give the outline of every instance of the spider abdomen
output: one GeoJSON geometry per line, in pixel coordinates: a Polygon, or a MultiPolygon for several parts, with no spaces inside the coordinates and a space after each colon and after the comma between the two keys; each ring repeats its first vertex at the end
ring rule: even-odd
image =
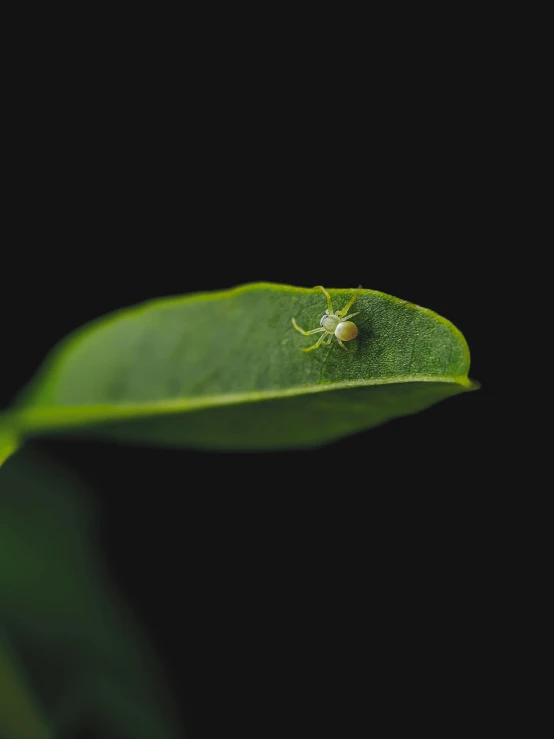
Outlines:
{"type": "Polygon", "coordinates": [[[344,341],[348,341],[354,339],[358,334],[358,330],[355,324],[351,321],[343,321],[338,324],[335,330],[335,336],[340,340],[344,341]]]}

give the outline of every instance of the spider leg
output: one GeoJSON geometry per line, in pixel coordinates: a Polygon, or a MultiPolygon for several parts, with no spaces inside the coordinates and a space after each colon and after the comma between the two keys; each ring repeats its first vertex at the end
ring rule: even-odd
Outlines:
{"type": "Polygon", "coordinates": [[[359,314],[359,312],[354,312],[356,313],[352,313],[343,317],[342,316],[342,321],[345,321],[359,314]]]}
{"type": "Polygon", "coordinates": [[[343,349],[349,353],[351,353],[350,350],[348,350],[342,341],[337,337],[337,340],[340,345],[343,349]]]}
{"type": "Polygon", "coordinates": [[[315,344],[307,348],[302,349],[302,351],[307,352],[317,348],[325,338],[325,334],[323,334],[318,340],[315,344]]]}
{"type": "Polygon", "coordinates": [[[351,298],[345,306],[341,310],[337,311],[336,315],[340,316],[344,316],[355,301],[358,295],[358,294],[362,287],[360,284],[354,292],[351,298]]]}
{"type": "Polygon", "coordinates": [[[292,323],[295,329],[304,335],[311,335],[316,333],[320,333],[326,330],[322,327],[307,331],[306,331],[299,327],[294,318],[292,318],[292,323]]]}
{"type": "Polygon", "coordinates": [[[315,286],[314,289],[320,289],[324,294],[326,298],[327,302],[328,312],[333,314],[333,310],[331,298],[329,294],[326,289],[322,286],[315,286]]]}

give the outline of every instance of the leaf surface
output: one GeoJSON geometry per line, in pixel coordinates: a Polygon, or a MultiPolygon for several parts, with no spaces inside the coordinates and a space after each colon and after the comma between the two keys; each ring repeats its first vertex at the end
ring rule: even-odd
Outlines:
{"type": "MultiPolygon", "coordinates": [[[[457,328],[436,313],[378,291],[362,290],[351,310],[360,313],[353,319],[360,331],[345,352],[335,340],[308,353],[301,351],[315,342],[321,335],[303,336],[292,327],[292,317],[306,330],[317,328],[327,306],[322,291],[269,283],[254,283],[223,291],[156,300],[103,317],[70,335],[55,348],[22,396],[10,420],[23,436],[70,432],[77,434],[159,445],[225,449],[259,449],[315,446],[423,409],[443,399],[477,387],[468,377],[470,359],[467,343],[457,328]]],[[[354,290],[330,289],[334,310],[344,307],[354,290]]]]}

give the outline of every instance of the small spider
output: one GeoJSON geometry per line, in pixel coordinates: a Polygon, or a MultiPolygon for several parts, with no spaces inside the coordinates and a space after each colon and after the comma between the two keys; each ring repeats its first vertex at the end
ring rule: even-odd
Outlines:
{"type": "Polygon", "coordinates": [[[342,342],[354,339],[358,335],[358,330],[356,326],[352,321],[348,320],[360,312],[345,315],[356,299],[361,288],[361,284],[355,291],[352,297],[342,309],[334,312],[330,295],[322,286],[317,286],[313,289],[320,289],[324,294],[326,298],[328,307],[320,322],[320,327],[309,331],[305,331],[298,326],[294,318],[292,318],[292,323],[295,329],[304,335],[311,335],[317,333],[322,333],[322,335],[315,344],[301,350],[305,352],[315,349],[323,342],[329,345],[334,335],[342,348],[349,351],[342,342]]]}

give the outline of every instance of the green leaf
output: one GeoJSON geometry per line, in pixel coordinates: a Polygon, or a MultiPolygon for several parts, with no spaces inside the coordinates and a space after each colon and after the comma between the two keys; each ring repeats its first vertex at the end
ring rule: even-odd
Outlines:
{"type": "Polygon", "coordinates": [[[7,461],[0,472],[0,736],[12,739],[41,739],[51,736],[76,736],[81,728],[107,739],[170,739],[181,737],[162,671],[142,632],[110,584],[102,563],[102,558],[91,532],[94,522],[90,496],[79,480],[58,465],[26,448],[7,461]]]}
{"type": "MultiPolygon", "coordinates": [[[[423,409],[443,399],[477,387],[468,379],[469,351],[464,337],[450,322],[431,311],[380,292],[362,289],[353,308],[359,332],[346,353],[334,340],[308,353],[301,351],[319,338],[299,334],[290,323],[293,316],[304,329],[318,328],[327,303],[320,290],[257,282],[226,291],[157,300],[112,314],[78,330],[57,346],[23,396],[11,420],[24,436],[69,432],[158,445],[235,449],[306,447],[321,444],[423,409]]],[[[344,307],[353,290],[330,290],[335,310],[344,307]]]]}
{"type": "Polygon", "coordinates": [[[17,449],[19,445],[17,435],[6,423],[5,426],[2,419],[0,416],[0,467],[17,449]]]}
{"type": "Polygon", "coordinates": [[[11,739],[52,739],[52,734],[46,718],[42,713],[24,676],[18,668],[16,661],[10,653],[7,637],[0,630],[0,737],[5,737],[11,739]]]}

